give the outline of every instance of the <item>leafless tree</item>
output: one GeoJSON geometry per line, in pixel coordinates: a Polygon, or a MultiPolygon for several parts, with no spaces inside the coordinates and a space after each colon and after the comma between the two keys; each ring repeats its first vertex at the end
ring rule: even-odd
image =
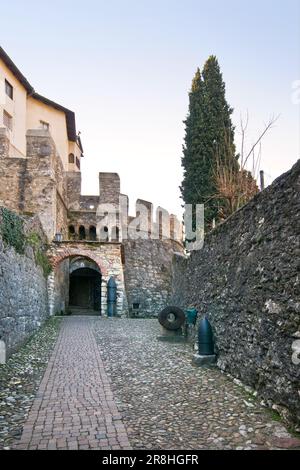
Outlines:
{"type": "Polygon", "coordinates": [[[232,154],[232,146],[229,137],[225,147],[225,155],[217,152],[216,159],[216,165],[214,171],[214,181],[216,188],[216,193],[214,198],[221,201],[219,212],[220,219],[224,220],[252,199],[259,191],[256,181],[258,177],[260,169],[262,149],[262,141],[265,135],[272,129],[280,116],[272,116],[250,149],[246,151],[246,138],[249,121],[249,117],[247,112],[246,122],[242,118],[240,124],[241,130],[241,150],[235,165],[235,160],[232,154]],[[251,160],[252,171],[247,169],[251,160]]]}

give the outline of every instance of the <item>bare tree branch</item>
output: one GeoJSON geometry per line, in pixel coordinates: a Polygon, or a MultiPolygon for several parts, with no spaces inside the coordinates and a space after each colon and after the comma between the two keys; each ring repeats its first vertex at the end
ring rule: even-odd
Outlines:
{"type": "Polygon", "coordinates": [[[256,147],[258,145],[269,130],[274,127],[274,125],[278,120],[280,116],[279,114],[278,116],[274,117],[274,116],[270,119],[269,123],[266,125],[264,130],[260,135],[256,142],[254,143],[245,159],[244,164],[245,166],[247,162],[253,151],[256,147]]]}

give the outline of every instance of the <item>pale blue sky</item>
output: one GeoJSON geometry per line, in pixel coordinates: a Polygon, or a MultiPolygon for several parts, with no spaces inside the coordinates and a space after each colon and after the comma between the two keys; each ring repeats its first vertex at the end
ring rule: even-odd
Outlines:
{"type": "Polygon", "coordinates": [[[249,145],[272,113],[281,114],[280,119],[263,143],[262,167],[266,172],[268,181],[286,171],[299,157],[299,143],[300,105],[292,104],[292,83],[300,78],[300,33],[300,0],[217,0],[205,1],[135,0],[85,1],[55,0],[51,2],[12,0],[1,4],[0,43],[38,92],[76,111],[78,129],[82,132],[85,157],[82,167],[84,193],[96,193],[98,188],[97,172],[102,171],[115,171],[120,174],[123,192],[130,196],[132,204],[137,196],[163,206],[171,212],[180,213],[179,185],[181,181],[181,169],[180,162],[184,132],[183,122],[188,108],[188,91],[197,66],[201,67],[211,53],[218,57],[227,87],[227,99],[235,110],[234,121],[238,125],[240,114],[249,111],[250,118],[249,145]]]}

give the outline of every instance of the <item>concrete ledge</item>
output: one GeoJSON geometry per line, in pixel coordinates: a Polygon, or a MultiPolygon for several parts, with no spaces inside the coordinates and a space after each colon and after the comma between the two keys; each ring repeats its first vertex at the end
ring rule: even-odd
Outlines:
{"type": "Polygon", "coordinates": [[[200,367],[211,367],[216,365],[216,355],[205,356],[201,356],[197,354],[196,353],[193,357],[192,364],[197,366],[200,367]]]}
{"type": "Polygon", "coordinates": [[[43,129],[28,129],[26,133],[26,136],[29,137],[36,137],[51,138],[52,140],[52,137],[49,130],[43,129]]]}

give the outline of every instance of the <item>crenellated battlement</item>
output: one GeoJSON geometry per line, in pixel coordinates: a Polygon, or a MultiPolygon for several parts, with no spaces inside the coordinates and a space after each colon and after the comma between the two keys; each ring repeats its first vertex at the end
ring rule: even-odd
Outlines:
{"type": "Polygon", "coordinates": [[[155,212],[155,216],[152,202],[141,199],[136,200],[134,217],[129,214],[129,197],[120,192],[120,176],[115,173],[99,173],[99,181],[100,191],[98,196],[84,196],[80,194],[81,188],[80,172],[68,172],[67,176],[69,219],[69,239],[106,242],[120,242],[127,239],[155,239],[159,240],[172,239],[182,243],[182,225],[174,214],[170,214],[163,207],[158,207],[155,212]]]}

